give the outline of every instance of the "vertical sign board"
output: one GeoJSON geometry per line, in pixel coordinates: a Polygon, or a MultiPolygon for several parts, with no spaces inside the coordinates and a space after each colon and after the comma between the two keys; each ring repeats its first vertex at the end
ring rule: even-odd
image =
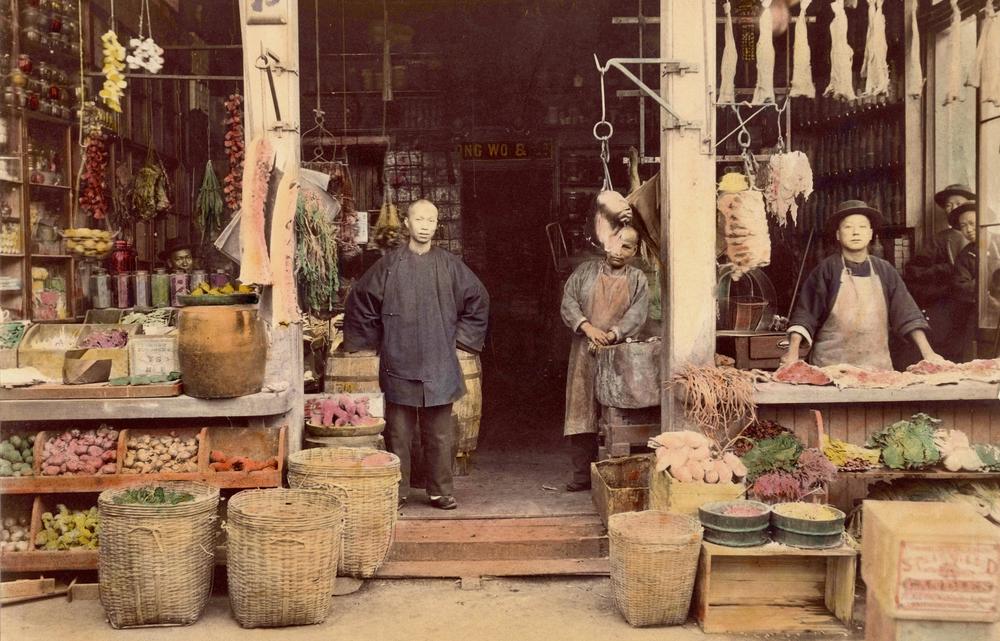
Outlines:
{"type": "Polygon", "coordinates": [[[1000,543],[963,543],[917,542],[901,541],[896,592],[896,604],[899,611],[913,614],[946,612],[963,613],[984,620],[996,620],[1000,598],[1000,543]]]}

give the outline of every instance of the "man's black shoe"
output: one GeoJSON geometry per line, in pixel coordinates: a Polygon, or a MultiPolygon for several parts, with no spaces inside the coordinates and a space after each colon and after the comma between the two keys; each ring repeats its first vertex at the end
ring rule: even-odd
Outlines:
{"type": "Polygon", "coordinates": [[[571,492],[577,492],[591,489],[591,483],[589,482],[574,481],[569,483],[565,486],[566,491],[571,492]]]}
{"type": "Polygon", "coordinates": [[[439,509],[446,510],[456,509],[457,505],[457,502],[453,496],[444,495],[446,496],[433,497],[429,499],[431,505],[439,509]]]}

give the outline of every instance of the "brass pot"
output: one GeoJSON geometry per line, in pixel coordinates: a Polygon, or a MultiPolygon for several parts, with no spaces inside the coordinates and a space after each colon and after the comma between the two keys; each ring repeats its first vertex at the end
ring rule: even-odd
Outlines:
{"type": "Polygon", "coordinates": [[[179,310],[178,325],[178,354],[185,394],[199,398],[232,398],[260,392],[263,384],[267,347],[265,328],[254,306],[201,306],[185,307],[179,310]]]}

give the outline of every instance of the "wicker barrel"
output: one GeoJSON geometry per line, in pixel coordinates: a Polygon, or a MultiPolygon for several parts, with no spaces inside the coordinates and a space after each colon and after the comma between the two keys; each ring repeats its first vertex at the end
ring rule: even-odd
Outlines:
{"type": "Polygon", "coordinates": [[[632,626],[679,625],[686,621],[695,580],[702,536],[702,528],[697,519],[683,515],[651,510],[616,514],[609,518],[610,555],[612,589],[615,606],[632,626]]]}
{"type": "Polygon", "coordinates": [[[193,494],[195,499],[172,505],[119,505],[114,501],[129,488],[108,489],[98,496],[98,509],[101,529],[99,555],[99,590],[101,602],[112,628],[124,628],[157,625],[190,625],[200,617],[211,593],[218,529],[217,522],[218,489],[204,484],[191,482],[159,482],[158,487],[193,494]]]}
{"type": "Polygon", "coordinates": [[[312,490],[275,488],[243,491],[230,498],[227,512],[228,524],[227,568],[230,603],[237,622],[243,627],[270,627],[321,623],[327,616],[331,604],[341,539],[344,510],[341,501],[329,492],[312,490]]]}
{"type": "Polygon", "coordinates": [[[458,359],[460,364],[467,391],[453,406],[453,411],[458,427],[458,438],[456,443],[458,452],[470,452],[476,450],[482,414],[482,384],[480,360],[478,356],[461,350],[457,350],[458,359]]]}
{"type": "Polygon", "coordinates": [[[373,577],[387,555],[393,535],[398,509],[398,485],[400,478],[400,461],[396,455],[370,448],[319,448],[299,451],[289,456],[288,467],[288,484],[294,488],[303,488],[334,485],[344,489],[346,495],[343,552],[339,568],[341,574],[361,578],[373,577]],[[365,457],[378,455],[375,466],[362,463],[365,457]]]}
{"type": "Polygon", "coordinates": [[[360,393],[379,392],[379,357],[375,355],[362,355],[358,353],[349,353],[338,349],[330,352],[327,361],[324,383],[324,393],[360,393]]]}

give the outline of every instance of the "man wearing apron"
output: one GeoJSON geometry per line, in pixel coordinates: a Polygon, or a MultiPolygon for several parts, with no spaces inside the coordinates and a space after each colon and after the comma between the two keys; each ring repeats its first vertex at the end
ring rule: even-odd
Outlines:
{"type": "Polygon", "coordinates": [[[591,260],[579,266],[569,278],[565,286],[561,307],[561,315],[565,323],[574,333],[568,365],[564,435],[569,438],[573,476],[566,488],[569,492],[590,489],[590,463],[596,459],[598,446],[597,405],[595,398],[595,359],[591,347],[614,344],[635,336],[646,320],[648,308],[648,284],[645,273],[629,264],[637,252],[639,240],[636,229],[624,226],[611,240],[604,260],[591,260]]]}
{"type": "Polygon", "coordinates": [[[913,341],[924,360],[942,361],[932,349],[925,335],[929,325],[894,267],[885,260],[869,255],[868,247],[881,223],[881,214],[860,200],[849,200],[840,204],[828,223],[840,246],[840,252],[821,261],[805,281],[789,323],[789,348],[782,360],[782,366],[799,360],[799,349],[803,339],[813,345],[808,360],[818,367],[845,364],[871,370],[892,370],[889,348],[890,330],[913,341]]]}

